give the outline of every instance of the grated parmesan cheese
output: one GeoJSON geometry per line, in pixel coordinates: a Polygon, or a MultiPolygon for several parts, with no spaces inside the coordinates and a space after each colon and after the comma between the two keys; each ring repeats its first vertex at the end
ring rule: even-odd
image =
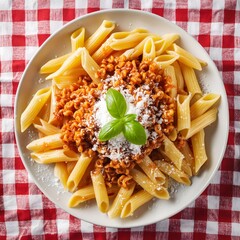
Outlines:
{"type": "MultiPolygon", "coordinates": [[[[158,137],[158,135],[156,132],[148,133],[147,127],[152,125],[153,121],[158,122],[162,122],[161,116],[162,112],[160,110],[154,117],[150,109],[153,108],[153,100],[147,92],[149,85],[144,85],[134,90],[133,95],[127,89],[122,86],[112,87],[121,92],[125,99],[127,104],[127,110],[126,114],[135,114],[137,115],[136,119],[144,126],[146,132],[147,138],[154,139],[158,137]]],[[[105,157],[109,157],[111,159],[116,159],[120,160],[123,159],[127,159],[130,154],[136,155],[141,153],[141,146],[130,143],[126,140],[123,134],[119,134],[119,135],[109,140],[108,139],[107,150],[104,154],[105,157]]],[[[96,140],[100,130],[103,126],[109,122],[114,119],[108,112],[105,99],[107,90],[109,88],[109,84],[112,85],[120,78],[116,75],[110,76],[104,80],[105,85],[104,86],[103,91],[98,102],[95,103],[93,113],[93,119],[92,119],[99,128],[99,131],[95,133],[96,140]]],[[[99,143],[97,140],[92,149],[95,151],[97,150],[99,143]]]]}

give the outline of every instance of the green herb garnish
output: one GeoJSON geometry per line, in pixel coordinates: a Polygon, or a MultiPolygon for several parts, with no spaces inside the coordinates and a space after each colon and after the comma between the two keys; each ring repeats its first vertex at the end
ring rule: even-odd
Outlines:
{"type": "Polygon", "coordinates": [[[106,103],[108,111],[112,117],[116,118],[104,125],[100,131],[99,136],[98,136],[100,141],[106,141],[118,135],[122,132],[125,138],[130,142],[137,145],[144,145],[147,139],[145,130],[143,126],[136,120],[137,114],[126,114],[127,108],[127,104],[125,99],[123,95],[118,91],[114,89],[110,88],[106,94],[106,103]]]}

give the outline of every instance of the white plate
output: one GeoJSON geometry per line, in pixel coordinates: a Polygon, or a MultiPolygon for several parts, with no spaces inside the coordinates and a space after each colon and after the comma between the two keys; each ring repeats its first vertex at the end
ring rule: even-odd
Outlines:
{"type": "Polygon", "coordinates": [[[209,184],[214,174],[217,170],[220,164],[224,154],[227,142],[229,122],[228,106],[226,94],[223,83],[220,77],[217,69],[213,62],[200,44],[183,30],[177,26],[165,19],[156,15],[141,11],[119,9],[96,12],[76,19],[67,24],[48,39],[40,48],[28,65],[24,73],[18,88],[15,105],[15,130],[18,147],[23,163],[37,185],[48,198],[58,206],[77,218],[96,224],[111,227],[135,227],[154,223],[172,216],[186,207],[200,195],[209,184]],[[88,35],[92,33],[101,23],[105,19],[112,20],[117,23],[117,30],[131,30],[135,28],[145,28],[154,33],[160,34],[171,33],[178,33],[181,37],[179,44],[184,48],[192,53],[196,56],[206,61],[208,65],[198,76],[205,91],[221,94],[221,104],[219,108],[218,120],[206,129],[206,146],[209,159],[201,171],[200,175],[196,176],[192,178],[192,185],[189,187],[178,187],[170,201],[159,200],[155,200],[141,208],[132,217],[125,219],[109,219],[107,215],[99,212],[94,201],[86,204],[78,208],[67,208],[67,202],[71,195],[70,193],[64,191],[54,179],[52,166],[45,166],[34,163],[30,158],[29,151],[25,148],[29,142],[36,137],[33,128],[23,133],[20,132],[20,116],[35,91],[49,83],[42,80],[38,72],[41,66],[47,61],[70,51],[70,34],[79,27],[85,27],[88,35]]]}

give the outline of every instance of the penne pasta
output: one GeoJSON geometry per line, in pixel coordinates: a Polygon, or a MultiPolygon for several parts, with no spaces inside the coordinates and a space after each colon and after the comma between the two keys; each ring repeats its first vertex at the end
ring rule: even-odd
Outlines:
{"type": "Polygon", "coordinates": [[[154,60],[161,70],[162,69],[163,69],[169,66],[175,62],[178,58],[177,54],[176,56],[170,55],[164,54],[166,55],[161,55],[157,56],[154,60]]]}
{"type": "Polygon", "coordinates": [[[82,178],[88,166],[92,160],[92,158],[91,158],[84,153],[82,153],[77,162],[77,164],[76,164],[71,172],[67,181],[67,187],[70,192],[72,192],[76,189],[82,178]]]}
{"type": "Polygon", "coordinates": [[[62,89],[67,87],[72,84],[77,82],[78,81],[78,77],[73,75],[70,75],[66,76],[58,76],[53,78],[53,81],[55,85],[56,85],[58,89],[62,89]]]}
{"type": "Polygon", "coordinates": [[[155,42],[156,54],[156,56],[158,56],[162,54],[178,39],[179,39],[179,35],[174,33],[175,34],[170,34],[172,33],[163,35],[161,40],[155,42]]]}
{"type": "Polygon", "coordinates": [[[28,105],[24,111],[21,116],[20,122],[21,126],[21,132],[23,132],[32,124],[34,120],[37,116],[39,112],[40,112],[44,105],[47,101],[51,94],[51,92],[50,88],[44,88],[39,90],[38,90],[36,94],[33,97],[28,105]]]}
{"type": "Polygon", "coordinates": [[[179,62],[180,62],[187,66],[191,68],[193,68],[200,71],[202,70],[202,67],[197,58],[187,51],[180,47],[176,44],[174,42],[173,47],[175,52],[179,55],[179,60],[178,58],[179,62]]]}
{"type": "Polygon", "coordinates": [[[159,150],[163,156],[164,156],[168,157],[179,170],[181,169],[182,161],[184,157],[184,155],[179,151],[171,140],[165,136],[164,135],[164,139],[162,144],[159,150]]]}
{"type": "Polygon", "coordinates": [[[45,135],[52,135],[58,133],[62,132],[60,131],[62,130],[53,125],[47,122],[42,119],[40,119],[41,126],[40,124],[33,124],[36,129],[45,135]]]}
{"type": "Polygon", "coordinates": [[[178,182],[186,185],[190,185],[191,183],[191,182],[187,174],[186,174],[182,171],[178,169],[173,165],[165,161],[161,160],[156,160],[158,161],[154,161],[158,168],[163,172],[173,179],[178,182]]]}
{"type": "Polygon", "coordinates": [[[81,66],[81,61],[82,49],[84,48],[78,48],[77,50],[70,55],[68,57],[63,63],[59,69],[53,73],[46,77],[47,80],[52,79],[58,76],[63,75],[66,70],[79,67],[81,66]]]}
{"type": "Polygon", "coordinates": [[[156,55],[155,51],[155,47],[153,39],[149,37],[146,41],[143,48],[143,60],[152,60],[154,59],[156,55]]]}
{"type": "Polygon", "coordinates": [[[84,47],[85,33],[85,28],[82,27],[78,29],[71,34],[71,42],[72,52],[76,51],[79,48],[84,47]]]}
{"type": "Polygon", "coordinates": [[[177,127],[178,131],[180,131],[184,129],[190,129],[191,125],[190,105],[191,96],[191,92],[188,96],[184,95],[179,95],[178,93],[177,100],[177,127]]]}
{"type": "Polygon", "coordinates": [[[205,135],[204,130],[202,129],[191,137],[191,141],[192,145],[194,158],[195,164],[195,174],[197,173],[202,166],[207,160],[207,158],[205,146],[205,139],[204,141],[205,135]]]}
{"type": "Polygon", "coordinates": [[[36,152],[31,153],[31,158],[37,162],[37,163],[44,164],[54,163],[59,162],[63,162],[76,161],[79,157],[79,155],[73,151],[71,150],[58,149],[56,150],[52,150],[40,153],[36,152]]]}
{"type": "Polygon", "coordinates": [[[71,207],[75,207],[81,203],[95,198],[94,189],[92,184],[89,185],[84,187],[80,189],[73,193],[71,197],[68,202],[68,206],[71,207]]]}
{"type": "Polygon", "coordinates": [[[219,111],[215,108],[209,110],[197,118],[191,121],[191,127],[190,129],[186,129],[182,131],[181,132],[182,136],[186,139],[188,139],[198,132],[206,127],[215,121],[217,117],[217,112],[219,111]]]}
{"type": "MultiPolygon", "coordinates": [[[[79,204],[84,202],[95,198],[95,196],[94,189],[92,184],[90,184],[80,189],[73,193],[71,197],[68,202],[68,206],[71,207],[75,207],[79,205],[79,204]]],[[[118,189],[119,188],[113,187],[111,188],[107,188],[107,193],[109,197],[115,196],[118,189]]]]}
{"type": "Polygon", "coordinates": [[[131,175],[136,183],[140,185],[140,186],[150,194],[160,199],[169,199],[169,194],[166,188],[165,188],[161,185],[157,184],[153,182],[143,173],[136,169],[132,169],[130,172],[131,175]]]}
{"type": "Polygon", "coordinates": [[[146,191],[145,190],[141,190],[133,195],[126,203],[123,208],[121,214],[121,218],[125,218],[129,216],[133,215],[134,212],[140,207],[151,200],[154,197],[146,191]]]}
{"type": "Polygon", "coordinates": [[[99,209],[102,213],[106,213],[108,211],[109,207],[109,200],[105,183],[101,172],[91,172],[91,177],[94,190],[96,200],[97,204],[97,205],[99,209]]]}
{"type": "Polygon", "coordinates": [[[196,96],[194,95],[198,95],[202,96],[202,91],[199,84],[195,73],[193,69],[194,68],[192,68],[180,63],[180,65],[184,78],[185,82],[188,92],[192,94],[192,97],[196,96]]]}
{"type": "Polygon", "coordinates": [[[112,32],[115,27],[115,23],[112,21],[104,20],[97,30],[86,40],[85,44],[85,48],[88,50],[89,54],[91,54],[97,50],[101,45],[109,34],[112,32]]]}
{"type": "Polygon", "coordinates": [[[163,184],[165,182],[165,178],[164,174],[160,171],[152,160],[147,156],[145,156],[139,164],[138,162],[138,164],[145,173],[150,179],[153,182],[157,184],[163,184]]]}
{"type": "Polygon", "coordinates": [[[98,77],[96,76],[96,72],[100,69],[99,65],[95,62],[93,58],[91,57],[85,47],[84,49],[83,47],[82,52],[82,59],[81,57],[82,62],[82,66],[85,71],[86,71],[93,81],[93,82],[98,83],[99,81],[98,77]]]}
{"type": "Polygon", "coordinates": [[[112,34],[97,50],[92,56],[93,59],[98,63],[100,63],[102,60],[103,59],[107,57],[114,51],[110,46],[110,44],[112,40],[112,34]]]}
{"type": "Polygon", "coordinates": [[[199,99],[192,105],[190,109],[191,115],[191,119],[194,119],[202,115],[203,114],[213,106],[220,100],[220,96],[219,94],[209,93],[210,94],[206,94],[199,99]]]}
{"type": "Polygon", "coordinates": [[[40,74],[47,74],[52,73],[56,71],[61,67],[64,62],[71,54],[72,53],[67,53],[69,54],[66,54],[60,57],[58,57],[54,59],[50,60],[46,63],[40,68],[40,74]]]}
{"type": "Polygon", "coordinates": [[[170,78],[171,79],[172,87],[169,94],[172,98],[175,98],[177,95],[177,82],[175,74],[174,67],[172,66],[167,66],[166,68],[165,66],[164,73],[165,76],[170,78]]]}
{"type": "Polygon", "coordinates": [[[63,147],[63,142],[61,138],[61,133],[57,133],[57,134],[50,135],[34,140],[27,145],[26,148],[29,150],[36,152],[45,152],[49,150],[55,149],[63,147]]]}
{"type": "Polygon", "coordinates": [[[108,216],[111,218],[115,218],[120,216],[122,210],[125,204],[131,196],[134,190],[136,184],[134,183],[127,188],[121,187],[112,204],[108,212],[108,216]]]}
{"type": "MultiPolygon", "coordinates": [[[[191,172],[193,175],[195,171],[194,160],[193,154],[191,149],[187,141],[186,140],[184,144],[180,149],[181,153],[185,156],[184,157],[183,161],[186,162],[186,165],[190,166],[191,170],[191,172]]],[[[188,174],[190,177],[190,173],[189,175],[182,167],[182,170],[188,174]]]]}
{"type": "Polygon", "coordinates": [[[178,91],[183,91],[184,89],[184,80],[180,66],[178,62],[179,61],[174,61],[172,64],[173,68],[174,67],[176,79],[177,81],[177,85],[178,91]]]}
{"type": "Polygon", "coordinates": [[[132,48],[136,46],[146,37],[149,36],[149,33],[133,32],[133,31],[131,32],[121,32],[113,33],[111,37],[110,47],[114,50],[122,50],[132,48]]]}

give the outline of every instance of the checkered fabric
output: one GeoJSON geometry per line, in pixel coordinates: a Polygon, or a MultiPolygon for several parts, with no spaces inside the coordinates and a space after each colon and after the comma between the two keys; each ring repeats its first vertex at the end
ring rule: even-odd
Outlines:
{"type": "Polygon", "coordinates": [[[175,0],[66,0],[0,0],[0,83],[0,99],[1,105],[0,116],[0,239],[121,239],[187,239],[240,239],[240,2],[236,0],[191,0],[187,1],[175,0]],[[182,211],[169,219],[147,226],[129,229],[119,229],[102,227],[81,221],[58,208],[42,194],[33,182],[24,167],[19,156],[14,136],[14,99],[20,79],[28,61],[48,37],[70,20],[94,11],[113,8],[122,8],[139,9],[157,14],[175,23],[197,39],[207,51],[217,66],[224,82],[228,97],[230,116],[230,129],[227,149],[222,164],[208,187],[198,199],[182,211]]]}

